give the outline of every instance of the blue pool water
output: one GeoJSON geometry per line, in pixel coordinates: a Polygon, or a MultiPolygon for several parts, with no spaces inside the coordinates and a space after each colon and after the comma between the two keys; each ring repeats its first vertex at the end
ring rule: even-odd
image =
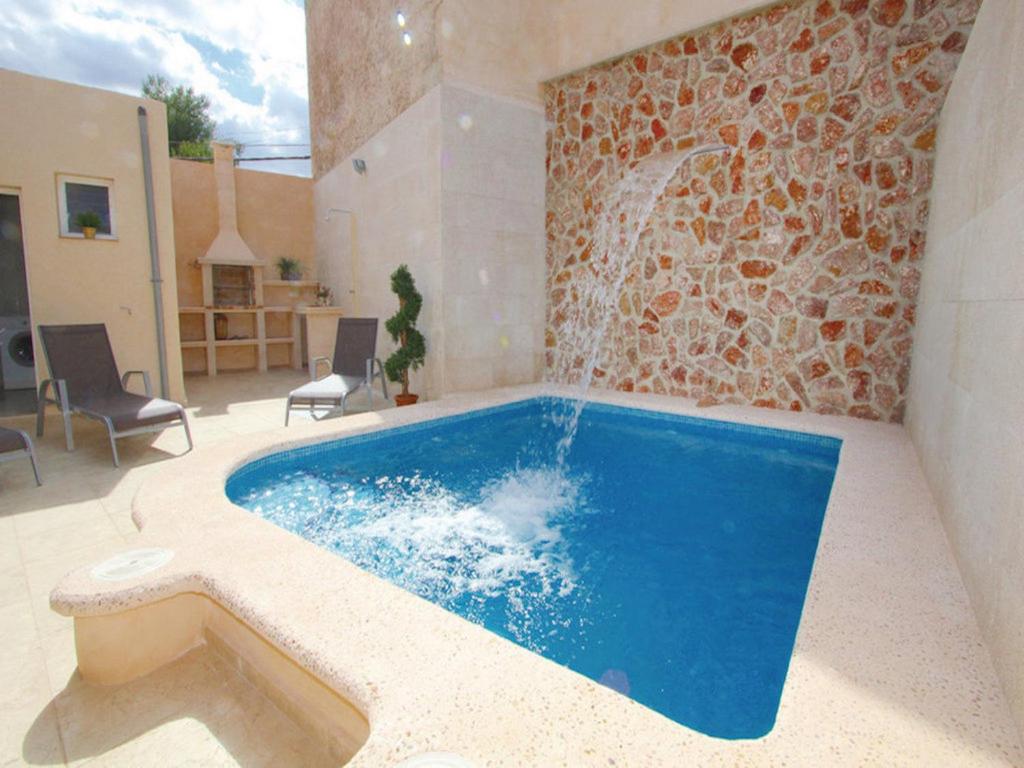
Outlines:
{"type": "Polygon", "coordinates": [[[246,465],[231,477],[226,490],[232,501],[384,578],[706,734],[728,738],[758,738],[773,727],[841,445],[836,439],[593,404],[585,408],[563,472],[555,468],[556,443],[563,433],[556,421],[566,401],[534,399],[501,407],[276,454],[246,465]]]}

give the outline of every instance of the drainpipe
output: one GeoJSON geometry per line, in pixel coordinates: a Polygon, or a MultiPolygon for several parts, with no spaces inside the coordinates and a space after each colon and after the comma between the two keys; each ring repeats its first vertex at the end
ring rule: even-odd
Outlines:
{"type": "Polygon", "coordinates": [[[149,245],[151,268],[151,281],[153,288],[161,397],[168,398],[168,382],[162,287],[162,279],[160,270],[152,173],[146,108],[138,106],[138,116],[146,199],[149,245]]]}

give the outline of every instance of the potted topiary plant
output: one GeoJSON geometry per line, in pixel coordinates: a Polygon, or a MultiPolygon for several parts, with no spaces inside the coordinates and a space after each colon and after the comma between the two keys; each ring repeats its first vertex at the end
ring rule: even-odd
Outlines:
{"type": "Polygon", "coordinates": [[[301,279],[303,271],[302,263],[297,259],[286,257],[281,257],[275,263],[282,280],[291,281],[297,281],[301,279]]]}
{"type": "Polygon", "coordinates": [[[97,213],[90,211],[84,211],[79,213],[75,216],[74,223],[81,228],[83,236],[87,239],[94,239],[98,229],[102,224],[102,219],[97,213]]]}
{"type": "Polygon", "coordinates": [[[415,404],[419,395],[409,393],[409,369],[416,370],[424,363],[426,350],[424,336],[414,327],[422,306],[422,296],[416,289],[414,281],[406,265],[402,264],[391,276],[391,289],[399,298],[399,311],[385,322],[385,327],[393,341],[401,345],[387,360],[384,367],[389,380],[402,384],[402,392],[395,396],[396,405],[401,406],[415,404]]]}

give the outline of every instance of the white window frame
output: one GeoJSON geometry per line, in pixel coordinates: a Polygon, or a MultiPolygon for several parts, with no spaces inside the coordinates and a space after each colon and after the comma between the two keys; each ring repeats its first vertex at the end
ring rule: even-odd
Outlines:
{"type": "Polygon", "coordinates": [[[66,184],[71,183],[105,187],[108,191],[108,201],[110,225],[110,234],[96,232],[95,239],[100,240],[118,240],[116,217],[116,210],[114,190],[114,180],[109,178],[80,176],[60,173],[56,176],[57,188],[60,236],[66,238],[85,239],[84,234],[80,232],[74,232],[69,229],[67,201],[66,196],[66,184]]]}

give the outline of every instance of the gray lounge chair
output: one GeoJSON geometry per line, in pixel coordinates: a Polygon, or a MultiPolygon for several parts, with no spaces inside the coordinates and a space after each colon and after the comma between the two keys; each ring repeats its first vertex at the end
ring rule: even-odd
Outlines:
{"type": "Polygon", "coordinates": [[[108,431],[114,466],[120,466],[115,439],[138,434],[159,431],[171,426],[183,425],[190,450],[193,446],[185,409],[177,403],[153,397],[149,375],[146,371],[128,371],[120,378],[105,325],[100,324],[42,326],[38,328],[47,364],[52,378],[43,381],[39,388],[37,420],[37,436],[43,436],[46,403],[53,403],[60,409],[63,419],[67,450],[74,450],[71,415],[76,413],[103,422],[108,431]],[[133,374],[142,375],[146,396],[138,395],[125,390],[125,386],[133,374]],[[52,388],[56,397],[47,397],[47,391],[52,388]]]}
{"type": "Polygon", "coordinates": [[[31,462],[37,485],[42,484],[34,448],[29,435],[23,431],[10,428],[0,427],[0,462],[28,458],[31,462]]]}
{"type": "Polygon", "coordinates": [[[310,373],[312,381],[290,392],[286,405],[285,425],[288,426],[290,413],[293,408],[308,407],[313,418],[317,420],[316,411],[332,411],[340,407],[344,416],[347,397],[364,385],[368,388],[369,407],[373,408],[373,380],[380,377],[384,399],[388,398],[386,382],[382,363],[375,356],[378,319],[374,318],[339,318],[333,360],[325,357],[314,359],[310,373]],[[316,379],[320,363],[326,363],[331,366],[331,372],[322,378],[316,379]]]}

